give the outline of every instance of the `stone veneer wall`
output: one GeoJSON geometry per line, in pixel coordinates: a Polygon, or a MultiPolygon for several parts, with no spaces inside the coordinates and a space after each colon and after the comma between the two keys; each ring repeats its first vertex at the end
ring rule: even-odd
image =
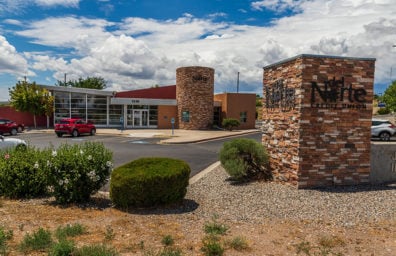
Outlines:
{"type": "Polygon", "coordinates": [[[194,67],[181,67],[176,70],[176,96],[178,111],[178,123],[180,129],[210,129],[213,122],[214,101],[213,99],[214,89],[214,69],[206,67],[192,66],[194,67]],[[190,121],[186,122],[182,120],[182,111],[188,111],[190,115],[190,121]]]}
{"type": "Polygon", "coordinates": [[[370,166],[370,149],[372,106],[375,59],[309,55],[301,55],[264,68],[263,131],[262,143],[267,147],[270,157],[270,164],[276,179],[290,183],[300,188],[336,185],[349,185],[369,182],[370,166]]]}

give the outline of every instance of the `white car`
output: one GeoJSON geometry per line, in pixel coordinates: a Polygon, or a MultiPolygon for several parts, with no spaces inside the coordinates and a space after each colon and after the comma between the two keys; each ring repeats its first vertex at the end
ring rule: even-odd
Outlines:
{"type": "Polygon", "coordinates": [[[12,148],[14,147],[19,148],[25,148],[27,147],[27,143],[23,140],[16,138],[7,138],[1,135],[0,136],[0,150],[12,148]]]}
{"type": "Polygon", "coordinates": [[[391,137],[395,135],[396,131],[396,126],[389,121],[390,120],[380,119],[372,119],[371,131],[371,135],[372,137],[376,137],[383,141],[389,141],[391,137]]]}

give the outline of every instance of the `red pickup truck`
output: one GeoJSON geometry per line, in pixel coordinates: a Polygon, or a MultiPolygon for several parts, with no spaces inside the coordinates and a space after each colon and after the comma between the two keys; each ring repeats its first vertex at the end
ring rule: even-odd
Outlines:
{"type": "Polygon", "coordinates": [[[68,134],[74,136],[72,137],[76,137],[82,134],[86,134],[95,135],[96,133],[96,128],[94,124],[90,122],[85,122],[84,120],[76,118],[63,118],[65,119],[61,119],[59,123],[55,124],[55,133],[56,133],[58,137],[62,137],[64,134],[68,134]]]}

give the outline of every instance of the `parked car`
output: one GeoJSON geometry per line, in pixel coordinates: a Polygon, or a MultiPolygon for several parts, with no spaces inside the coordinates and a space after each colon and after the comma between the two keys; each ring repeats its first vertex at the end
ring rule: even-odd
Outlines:
{"type": "Polygon", "coordinates": [[[4,118],[0,118],[0,134],[3,134],[8,133],[12,135],[17,135],[15,134],[23,132],[25,128],[24,124],[17,123],[11,120],[4,118]],[[16,133],[15,131],[16,128],[16,133]]]}
{"type": "Polygon", "coordinates": [[[85,122],[84,120],[76,118],[63,118],[65,119],[61,119],[59,123],[55,124],[55,133],[56,133],[58,137],[62,137],[64,134],[68,134],[74,136],[72,137],[76,137],[82,134],[86,134],[95,135],[96,133],[96,128],[94,124],[90,122],[85,122]]]}
{"type": "Polygon", "coordinates": [[[14,147],[19,148],[25,148],[27,147],[27,143],[23,140],[16,138],[5,138],[4,136],[0,135],[0,150],[12,148],[14,147]]]}
{"type": "Polygon", "coordinates": [[[10,120],[6,119],[0,119],[0,134],[7,134],[16,135],[18,132],[18,124],[10,120]]]}
{"type": "Polygon", "coordinates": [[[371,136],[374,137],[378,138],[383,141],[389,141],[391,137],[395,135],[396,131],[396,126],[389,121],[390,120],[382,119],[372,119],[371,132],[371,136]]]}

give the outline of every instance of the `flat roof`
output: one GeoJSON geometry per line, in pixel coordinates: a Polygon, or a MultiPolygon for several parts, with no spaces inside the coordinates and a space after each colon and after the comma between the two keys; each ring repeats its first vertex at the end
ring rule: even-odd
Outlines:
{"type": "Polygon", "coordinates": [[[265,66],[264,65],[263,69],[273,68],[272,67],[292,61],[293,61],[299,58],[320,58],[339,59],[355,60],[368,61],[374,61],[377,59],[375,58],[369,58],[355,57],[339,56],[325,55],[305,54],[301,54],[296,56],[282,60],[278,62],[265,66]]]}
{"type": "Polygon", "coordinates": [[[46,89],[51,91],[64,92],[84,93],[94,95],[109,96],[113,96],[115,92],[96,89],[81,88],[75,87],[54,86],[43,85],[38,85],[46,89]]]}

